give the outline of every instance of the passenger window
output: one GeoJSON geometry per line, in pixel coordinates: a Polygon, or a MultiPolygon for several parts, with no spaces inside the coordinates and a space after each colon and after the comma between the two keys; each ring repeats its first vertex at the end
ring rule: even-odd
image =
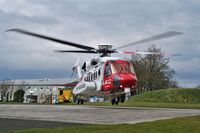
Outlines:
{"type": "Polygon", "coordinates": [[[91,81],[93,81],[93,72],[91,75],[91,81]]]}
{"type": "Polygon", "coordinates": [[[106,64],[105,69],[105,76],[107,76],[111,75],[111,69],[109,64],[106,64]]]}
{"type": "Polygon", "coordinates": [[[101,73],[101,72],[99,68],[98,74],[100,77],[101,73]]]}
{"type": "Polygon", "coordinates": [[[94,71],[94,80],[96,80],[96,73],[94,71]]]}

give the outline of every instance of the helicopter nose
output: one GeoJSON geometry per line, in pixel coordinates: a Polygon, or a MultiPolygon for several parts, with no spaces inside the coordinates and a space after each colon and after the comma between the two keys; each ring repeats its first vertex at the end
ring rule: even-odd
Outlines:
{"type": "Polygon", "coordinates": [[[124,75],[120,75],[120,88],[134,88],[136,85],[136,76],[132,74],[122,74],[124,75]]]}

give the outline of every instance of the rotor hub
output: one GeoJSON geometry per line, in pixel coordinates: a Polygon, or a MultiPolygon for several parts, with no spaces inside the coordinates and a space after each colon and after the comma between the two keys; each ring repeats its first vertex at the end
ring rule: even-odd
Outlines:
{"type": "Polygon", "coordinates": [[[100,54],[100,58],[101,57],[109,56],[110,58],[111,54],[112,52],[113,54],[112,45],[97,45],[99,46],[98,53],[100,54]]]}
{"type": "Polygon", "coordinates": [[[99,46],[99,50],[111,50],[112,49],[112,45],[97,45],[99,46]]]}

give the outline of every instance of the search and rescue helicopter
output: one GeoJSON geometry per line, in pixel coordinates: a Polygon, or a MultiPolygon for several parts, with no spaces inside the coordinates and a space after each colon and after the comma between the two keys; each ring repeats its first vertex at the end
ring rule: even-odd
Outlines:
{"type": "Polygon", "coordinates": [[[99,45],[99,48],[96,48],[80,44],[62,40],[44,35],[39,34],[16,28],[8,30],[9,31],[15,32],[44,39],[66,45],[82,49],[83,50],[57,50],[54,52],[69,53],[80,53],[99,54],[99,57],[92,58],[91,60],[87,61],[82,66],[79,66],[79,59],[73,67],[73,72],[75,71],[77,73],[79,80],[76,86],[74,87],[73,92],[74,95],[79,96],[78,103],[83,104],[83,96],[85,95],[89,96],[93,96],[98,94],[107,95],[107,94],[111,96],[111,103],[116,105],[120,102],[124,102],[126,98],[130,96],[132,91],[136,90],[137,82],[137,78],[132,62],[126,59],[121,58],[117,57],[111,57],[111,54],[117,53],[126,54],[162,54],[164,53],[144,52],[123,52],[118,50],[118,49],[138,44],[145,43],[153,41],[171,37],[183,34],[184,33],[174,31],[170,31],[163,33],[144,39],[131,43],[113,49],[111,45],[99,45]]]}

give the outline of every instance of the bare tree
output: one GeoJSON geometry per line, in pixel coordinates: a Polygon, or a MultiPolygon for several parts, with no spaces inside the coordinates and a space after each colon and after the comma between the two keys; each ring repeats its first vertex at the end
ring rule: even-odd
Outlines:
{"type": "MultiPolygon", "coordinates": [[[[138,89],[141,91],[148,91],[167,88],[177,86],[177,82],[174,81],[173,78],[175,71],[169,67],[169,58],[165,58],[163,54],[155,54],[151,55],[141,56],[136,55],[138,56],[133,55],[132,58],[132,59],[135,63],[134,62],[135,69],[138,79],[138,89]]],[[[149,47],[147,51],[150,52],[158,53],[162,53],[161,49],[157,48],[157,47],[153,45],[149,47]]]]}
{"type": "Polygon", "coordinates": [[[200,85],[198,85],[194,88],[200,89],[200,85]]]}
{"type": "MultiPolygon", "coordinates": [[[[0,92],[1,96],[1,99],[4,100],[6,99],[2,99],[6,97],[7,97],[6,94],[9,89],[13,88],[14,82],[15,81],[7,80],[6,81],[2,81],[0,84],[0,90],[1,94],[0,92]]],[[[6,100],[6,101],[7,101],[8,100],[6,100]]]]}

